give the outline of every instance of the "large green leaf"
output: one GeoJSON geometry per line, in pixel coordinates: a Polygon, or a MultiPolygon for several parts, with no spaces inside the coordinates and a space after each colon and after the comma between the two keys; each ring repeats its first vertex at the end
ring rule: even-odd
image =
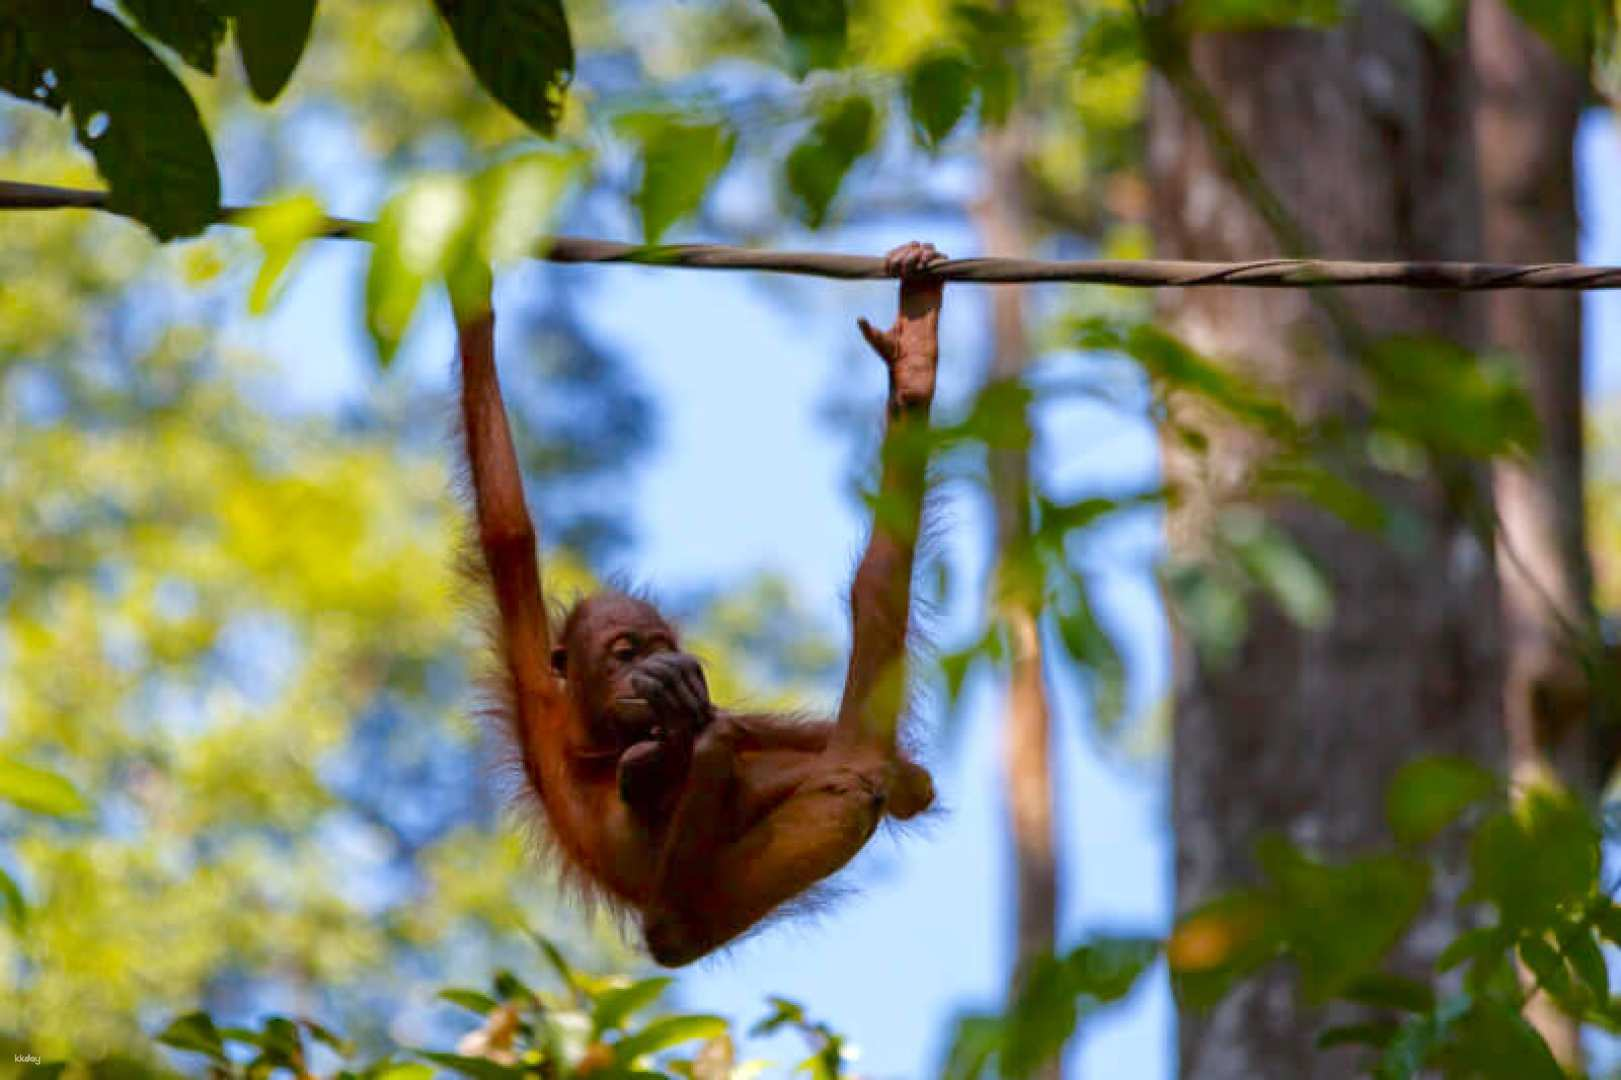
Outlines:
{"type": "Polygon", "coordinates": [[[208,74],[214,74],[218,49],[226,32],[226,18],[211,0],[121,0],[121,4],[146,32],[175,51],[186,63],[208,74]]]}
{"type": "Polygon", "coordinates": [[[614,1044],[615,1058],[619,1064],[627,1066],[634,1064],[638,1059],[693,1040],[714,1038],[727,1032],[728,1024],[724,1017],[710,1015],[695,1014],[668,1017],[653,1021],[640,1030],[621,1039],[614,1044]]]}
{"type": "Polygon", "coordinates": [[[237,47],[253,93],[261,101],[272,102],[287,85],[306,47],[316,8],[316,0],[243,0],[235,21],[237,47]]]}
{"type": "Polygon", "coordinates": [[[847,35],[847,14],[844,0],[764,0],[776,16],[787,39],[791,67],[800,76],[813,69],[838,66],[845,50],[847,35]]]}
{"type": "Polygon", "coordinates": [[[552,136],[562,110],[564,94],[573,74],[574,56],[569,27],[560,0],[435,0],[438,10],[449,26],[457,45],[484,89],[528,126],[542,135],[552,136]]]}
{"type": "Polygon", "coordinates": [[[1585,905],[1597,885],[1600,862],[1598,830],[1582,806],[1565,794],[1538,788],[1523,795],[1514,807],[1492,815],[1475,831],[1470,854],[1475,894],[1497,905],[1506,926],[1536,933],[1555,924],[1563,908],[1585,905]]]}
{"type": "Polygon", "coordinates": [[[1259,844],[1256,858],[1269,876],[1286,950],[1300,969],[1302,991],[1309,1000],[1323,1001],[1375,971],[1419,912],[1428,896],[1428,871],[1423,864],[1391,855],[1372,856],[1336,865],[1317,861],[1284,841],[1274,837],[1259,844]]]}
{"type": "Polygon", "coordinates": [[[1500,790],[1500,783],[1494,775],[1473,762],[1460,758],[1426,757],[1407,764],[1397,772],[1386,792],[1386,816],[1394,836],[1403,843],[1417,843],[1429,840],[1457,818],[1466,808],[1500,790]]]}
{"type": "Polygon", "coordinates": [[[123,22],[106,12],[87,6],[59,4],[46,0],[18,0],[12,21],[0,14],[0,76],[9,90],[48,68],[55,76],[55,88],[43,98],[28,92],[27,99],[55,108],[70,106],[80,142],[91,152],[110,189],[109,206],[142,221],[160,240],[198,233],[218,217],[219,179],[211,144],[192,100],[182,83],[123,22]]]}
{"type": "Polygon", "coordinates": [[[907,74],[905,88],[909,114],[916,137],[925,148],[933,149],[938,147],[962,119],[973,100],[975,85],[973,69],[965,59],[953,53],[936,53],[922,58],[907,74]]]}
{"type": "Polygon", "coordinates": [[[8,801],[29,811],[60,817],[77,817],[86,815],[91,807],[70,782],[55,773],[24,764],[9,758],[0,758],[0,801],[8,801]]]}
{"type": "Polygon", "coordinates": [[[710,187],[731,159],[735,143],[733,131],[722,123],[692,122],[662,111],[622,116],[618,129],[639,146],[640,172],[638,188],[632,199],[642,218],[644,242],[655,245],[670,226],[698,209],[710,187]]]}
{"type": "Polygon", "coordinates": [[[665,975],[639,980],[629,985],[608,990],[598,995],[593,1008],[592,1019],[595,1034],[620,1028],[629,1017],[653,1004],[668,988],[673,980],[665,975]]]}
{"type": "Polygon", "coordinates": [[[823,223],[848,171],[872,147],[876,134],[876,109],[866,97],[850,96],[841,99],[824,109],[810,132],[790,152],[785,163],[785,184],[802,218],[814,228],[823,223]]]}
{"type": "Polygon", "coordinates": [[[425,286],[446,274],[463,248],[474,204],[466,184],[453,177],[430,177],[412,182],[385,205],[371,234],[372,248],[366,283],[366,325],[383,363],[388,363],[408,327],[425,286]]]}

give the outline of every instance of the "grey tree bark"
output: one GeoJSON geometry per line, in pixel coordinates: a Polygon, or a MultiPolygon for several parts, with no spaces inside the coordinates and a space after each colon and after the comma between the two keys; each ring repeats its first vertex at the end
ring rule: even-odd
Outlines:
{"type": "MultiPolygon", "coordinates": [[[[1500,461],[1493,472],[1500,525],[1498,563],[1502,592],[1505,655],[1504,708],[1512,772],[1521,779],[1551,773],[1582,791],[1594,783],[1580,642],[1595,632],[1584,506],[1581,315],[1579,294],[1508,293],[1489,298],[1490,343],[1517,356],[1543,430],[1543,444],[1528,461],[1500,461]]],[[[1575,261],[1577,250],[1574,139],[1586,88],[1586,77],[1533,32],[1500,0],[1476,0],[1471,9],[1469,42],[1478,83],[1476,129],[1482,186],[1486,258],[1527,262],[1575,261]]],[[[1578,1027],[1538,996],[1527,1012],[1564,1065],[1580,1066],[1578,1027]]]]}
{"type": "MultiPolygon", "coordinates": [[[[1305,630],[1262,601],[1252,603],[1247,635],[1225,666],[1198,656],[1184,637],[1176,641],[1172,775],[1178,908],[1183,910],[1251,878],[1254,839],[1271,831],[1327,855],[1355,852],[1387,841],[1381,806],[1385,785],[1400,764],[1421,753],[1457,753],[1497,766],[1503,753],[1497,597],[1490,536],[1470,515],[1491,508],[1485,471],[1460,467],[1448,482],[1367,474],[1364,484],[1423,524],[1422,534],[1401,548],[1298,503],[1272,502],[1257,509],[1311,554],[1332,584],[1336,607],[1327,625],[1305,630]]],[[[1363,0],[1342,25],[1327,31],[1281,30],[1201,35],[1191,42],[1192,69],[1221,104],[1228,122],[1283,205],[1326,255],[1377,258],[1471,258],[1480,245],[1468,54],[1437,45],[1386,0],[1363,0]]],[[[1281,394],[1303,415],[1359,423],[1355,357],[1308,294],[1188,290],[1163,296],[1168,326],[1195,347],[1281,394]]],[[[1165,78],[1151,88],[1149,135],[1152,224],[1161,256],[1214,259],[1281,252],[1274,233],[1226,173],[1205,132],[1165,78]]],[[[1200,1079],[1341,1076],[1354,1072],[1355,1051],[1317,1051],[1312,1040],[1324,1017],[1300,1001],[1288,972],[1277,971],[1244,986],[1206,1014],[1183,1012],[1179,1035],[1181,1075],[1200,1079]]],[[[1198,558],[1223,507],[1244,499],[1248,478],[1267,449],[1257,437],[1172,400],[1178,420],[1204,428],[1211,441],[1204,459],[1166,439],[1164,469],[1181,496],[1167,520],[1173,557],[1198,558]]],[[[1478,345],[1482,322],[1475,300],[1381,289],[1341,297],[1346,309],[1371,336],[1420,332],[1478,345]]],[[[1438,905],[1399,948],[1398,967],[1426,965],[1457,929],[1438,905]]],[[[1437,890],[1456,894],[1462,876],[1443,871],[1437,890]]]]}

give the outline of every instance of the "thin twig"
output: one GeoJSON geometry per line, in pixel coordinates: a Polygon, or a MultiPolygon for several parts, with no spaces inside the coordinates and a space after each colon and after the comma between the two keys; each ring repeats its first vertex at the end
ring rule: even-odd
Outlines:
{"type": "MultiPolygon", "coordinates": [[[[1604,290],[1621,288],[1621,267],[1564,263],[1527,265],[1458,262],[1362,261],[1269,258],[1242,262],[1209,262],[1174,260],[1044,260],[988,257],[949,260],[932,266],[929,274],[952,283],[994,284],[1057,282],[1135,287],[1220,287],[1283,288],[1393,286],[1419,289],[1469,291],[1508,289],[1604,290]]],[[[695,269],[744,270],[850,280],[889,278],[883,258],[841,254],[760,250],[713,244],[640,245],[599,239],[557,236],[538,244],[533,257],[558,263],[619,263],[695,269]]],[[[105,192],[0,181],[0,210],[109,209],[105,192]]],[[[328,217],[320,236],[334,239],[364,239],[370,222],[328,217]]],[[[237,223],[252,207],[224,207],[221,212],[221,223],[237,223]]]]}

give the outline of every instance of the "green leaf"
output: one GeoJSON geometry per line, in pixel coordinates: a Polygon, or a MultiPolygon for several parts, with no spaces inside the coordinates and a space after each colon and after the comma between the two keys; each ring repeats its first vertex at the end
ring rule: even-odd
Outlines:
{"type": "Polygon", "coordinates": [[[1468,0],[1398,0],[1399,7],[1423,27],[1431,36],[1444,41],[1452,39],[1462,31],[1468,0]]]}
{"type": "Polygon", "coordinates": [[[22,100],[58,111],[62,108],[62,101],[53,86],[47,84],[46,77],[47,66],[35,53],[22,24],[5,15],[0,15],[0,89],[22,100]]]}
{"type": "Polygon", "coordinates": [[[1448,945],[1437,958],[1435,965],[1437,972],[1446,972],[1466,961],[1486,959],[1501,952],[1509,946],[1510,941],[1498,927],[1476,927],[1463,932],[1448,945]]]}
{"type": "Polygon", "coordinates": [[[322,232],[325,225],[325,213],[320,203],[311,194],[296,194],[250,209],[237,220],[251,230],[263,253],[263,260],[249,293],[249,310],[256,315],[265,315],[279,298],[278,284],[304,243],[322,232]]]}
{"type": "Polygon", "coordinates": [[[1097,722],[1106,730],[1115,728],[1125,711],[1126,681],[1125,667],[1113,640],[1097,620],[1083,581],[1078,581],[1064,605],[1053,612],[1053,619],[1066,653],[1087,671],[1087,681],[1097,722]]]}
{"type": "Polygon", "coordinates": [[[844,0],[765,0],[777,18],[787,40],[791,70],[801,77],[815,68],[830,68],[838,65],[845,51],[847,35],[847,14],[844,0]]]}
{"type": "Polygon", "coordinates": [[[695,1014],[668,1017],[654,1021],[639,1031],[624,1037],[614,1044],[615,1059],[619,1064],[629,1066],[641,1058],[689,1041],[717,1037],[729,1031],[725,1017],[711,1015],[695,1014]]]}
{"type": "Polygon", "coordinates": [[[753,1025],[749,1031],[750,1037],[759,1037],[772,1034],[786,1026],[803,1025],[807,1021],[801,1004],[775,995],[767,998],[772,1010],[768,1015],[753,1025]]]}
{"type": "Polygon", "coordinates": [[[341,1056],[346,1057],[354,1052],[354,1044],[322,1024],[303,1017],[298,1023],[314,1040],[328,1047],[341,1056]]]}
{"type": "Polygon", "coordinates": [[[1198,1008],[1219,1002],[1235,982],[1250,975],[1276,956],[1281,945],[1279,912],[1273,899],[1259,890],[1241,890],[1219,897],[1180,918],[1164,947],[1178,1001],[1198,1008]]]}
{"type": "Polygon", "coordinates": [[[0,905],[4,910],[6,920],[14,932],[21,933],[25,926],[28,910],[23,894],[13,878],[0,868],[0,905]]]}
{"type": "Polygon", "coordinates": [[[1325,575],[1309,555],[1286,533],[1258,514],[1245,510],[1231,510],[1222,515],[1219,525],[1222,538],[1246,574],[1270,596],[1292,621],[1306,628],[1322,628],[1332,616],[1334,603],[1332,589],[1325,575]]]}
{"type": "Polygon", "coordinates": [[[459,988],[449,988],[438,991],[437,997],[479,1015],[486,1015],[499,1007],[499,1003],[487,995],[469,989],[459,988]]]}
{"type": "Polygon", "coordinates": [[[1492,773],[1465,758],[1426,757],[1408,763],[1399,770],[1386,791],[1386,816],[1393,833],[1400,842],[1410,844],[1426,842],[1447,827],[1467,808],[1499,791],[1502,786],[1492,773]]]}
{"type": "Polygon", "coordinates": [[[721,123],[690,122],[668,113],[654,112],[627,115],[618,121],[619,130],[639,146],[639,186],[632,200],[642,219],[644,243],[655,245],[671,225],[697,210],[714,181],[731,161],[736,138],[729,126],[721,123]]]}
{"type": "Polygon", "coordinates": [[[226,31],[226,17],[208,0],[120,0],[122,6],[146,32],[175,51],[186,63],[210,75],[215,74],[217,53],[226,31]]]}
{"type": "Polygon", "coordinates": [[[522,1065],[504,1065],[487,1059],[440,1052],[416,1051],[421,1057],[452,1071],[477,1080],[519,1080],[529,1074],[522,1065]]]}
{"type": "Polygon", "coordinates": [[[1585,72],[1596,40],[1596,30],[1607,16],[1605,6],[1610,0],[1508,0],[1508,6],[1567,60],[1585,72]]]}
{"type": "Polygon", "coordinates": [[[476,204],[475,238],[476,256],[485,263],[500,266],[534,254],[554,223],[559,209],[585,169],[588,159],[581,153],[544,151],[520,155],[484,170],[473,181],[476,204]]]}
{"type": "Polygon", "coordinates": [[[71,783],[55,773],[24,764],[9,758],[0,758],[0,800],[8,801],[26,810],[57,817],[84,817],[90,812],[90,806],[71,783]]]}
{"type": "Polygon", "coordinates": [[[1566,1075],[1542,1038],[1518,1012],[1498,1001],[1484,999],[1475,1003],[1451,1031],[1446,1050],[1447,1076],[1512,1077],[1516,1080],[1562,1080],[1566,1075]]]}
{"type": "Polygon", "coordinates": [[[1370,972],[1354,979],[1343,988],[1340,995],[1344,999],[1378,1008],[1422,1013],[1431,1011],[1436,1004],[1433,990],[1426,984],[1414,979],[1385,972],[1370,972]]]}
{"type": "Polygon", "coordinates": [[[1527,936],[1518,942],[1518,952],[1521,959],[1547,993],[1560,1002],[1570,1001],[1572,993],[1572,985],[1564,958],[1545,940],[1538,936],[1527,936]]]}
{"type": "Polygon", "coordinates": [[[467,227],[473,211],[473,201],[466,185],[452,177],[429,177],[412,182],[385,205],[371,234],[372,248],[366,284],[366,323],[382,363],[387,365],[409,325],[425,285],[446,273],[466,240],[467,227]]]}
{"type": "Polygon", "coordinates": [[[1380,1080],[1412,1080],[1442,1048],[1451,1030],[1471,1008],[1472,1000],[1468,995],[1457,995],[1441,1003],[1434,1013],[1411,1017],[1400,1025],[1386,1047],[1374,1074],[1380,1080]]]}
{"type": "Polygon", "coordinates": [[[958,1018],[953,1026],[953,1034],[941,1080],[977,1080],[994,1075],[991,1062],[1001,1051],[1004,1041],[1004,1025],[999,1017],[967,1014],[958,1018]]]}
{"type": "Polygon", "coordinates": [[[1302,993],[1311,1001],[1322,1001],[1338,995],[1350,984],[1376,970],[1422,908],[1428,894],[1428,870],[1423,864],[1391,855],[1372,856],[1336,865],[1321,863],[1281,839],[1272,838],[1257,844],[1257,859],[1270,880],[1286,949],[1300,969],[1302,993]]]}
{"type": "Polygon", "coordinates": [[[435,0],[436,7],[451,29],[456,44],[484,89],[531,129],[544,136],[551,136],[561,115],[565,93],[573,75],[574,55],[568,23],[560,0],[435,0]]]}
{"type": "Polygon", "coordinates": [[[876,109],[866,97],[849,96],[824,109],[810,132],[790,151],[785,162],[784,177],[787,189],[801,217],[813,228],[822,225],[846,175],[855,162],[870,150],[876,137],[876,109]]]}
{"type": "Polygon", "coordinates": [[[963,57],[949,53],[937,53],[922,58],[907,74],[905,88],[908,111],[916,138],[923,147],[932,150],[938,147],[962,119],[972,101],[975,87],[972,68],[963,57]]]}
{"type": "Polygon", "coordinates": [[[219,178],[211,144],[192,99],[182,83],[121,20],[91,6],[59,5],[50,0],[16,0],[20,17],[12,26],[21,28],[21,49],[1,44],[0,69],[8,85],[46,67],[56,75],[56,86],[44,99],[28,97],[37,103],[71,109],[79,142],[91,152],[110,189],[109,208],[140,220],[161,240],[196,234],[218,218],[219,178]]]}
{"type": "Polygon", "coordinates": [[[1453,342],[1433,338],[1395,337],[1380,342],[1365,354],[1365,368],[1373,377],[1375,389],[1375,421],[1383,430],[1446,454],[1484,458],[1534,449],[1540,442],[1540,427],[1516,363],[1502,356],[1478,356],[1453,342]]]}
{"type": "Polygon", "coordinates": [[[673,981],[670,977],[661,976],[640,980],[625,987],[609,990],[598,995],[593,1010],[593,1023],[594,1035],[599,1036],[604,1032],[621,1028],[629,1017],[653,1004],[663,994],[673,981]]]}
{"type": "Polygon", "coordinates": [[[158,1043],[186,1051],[201,1053],[218,1063],[225,1064],[226,1058],[223,1040],[211,1016],[207,1012],[198,1011],[180,1017],[170,1023],[155,1039],[158,1043]]]}
{"type": "Polygon", "coordinates": [[[1329,1049],[1340,1046],[1353,1045],[1365,1045],[1378,1048],[1387,1047],[1397,1030],[1397,1026],[1390,1022],[1371,1022],[1331,1027],[1322,1031],[1316,1036],[1315,1044],[1318,1049],[1329,1049]]]}
{"type": "Polygon", "coordinates": [[[1602,952],[1591,928],[1586,925],[1579,924],[1564,927],[1558,936],[1561,951],[1570,967],[1590,992],[1595,1002],[1607,1002],[1609,998],[1609,981],[1607,967],[1602,952]]]}
{"type": "Polygon", "coordinates": [[[1471,842],[1470,857],[1475,895],[1495,903],[1506,927],[1537,933],[1555,925],[1562,907],[1584,903],[1598,885],[1599,857],[1599,832],[1584,809],[1567,795],[1547,789],[1531,789],[1513,808],[1493,814],[1477,830],[1471,842]]]}
{"type": "Polygon", "coordinates": [[[305,50],[315,14],[316,0],[247,0],[240,8],[235,21],[237,47],[252,91],[261,102],[271,102],[280,94],[290,80],[305,50]]]}

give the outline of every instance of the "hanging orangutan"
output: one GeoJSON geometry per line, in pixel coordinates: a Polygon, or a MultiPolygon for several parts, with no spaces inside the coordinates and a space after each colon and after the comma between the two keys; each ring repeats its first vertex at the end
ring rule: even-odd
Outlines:
{"type": "Polygon", "coordinates": [[[727,711],[712,704],[700,661],[682,651],[678,632],[650,602],[612,590],[581,599],[554,628],[543,593],[536,534],[526,504],[493,359],[493,317],[487,294],[457,311],[461,366],[461,410],[483,568],[493,591],[500,689],[496,709],[564,867],[582,884],[638,917],[650,956],[667,967],[689,963],[734,940],[777,908],[840,869],[865,845],[883,818],[908,819],[928,809],[935,795],[930,774],[903,754],[896,740],[904,705],[911,584],[925,485],[927,427],[937,373],[937,325],[944,284],[927,272],[942,256],[927,244],[911,243],[889,253],[886,269],[900,280],[899,315],[888,331],[859,320],[859,329],[888,370],[888,396],[877,517],[851,589],[852,645],[842,698],[835,718],[815,723],[802,717],[727,711]]]}

